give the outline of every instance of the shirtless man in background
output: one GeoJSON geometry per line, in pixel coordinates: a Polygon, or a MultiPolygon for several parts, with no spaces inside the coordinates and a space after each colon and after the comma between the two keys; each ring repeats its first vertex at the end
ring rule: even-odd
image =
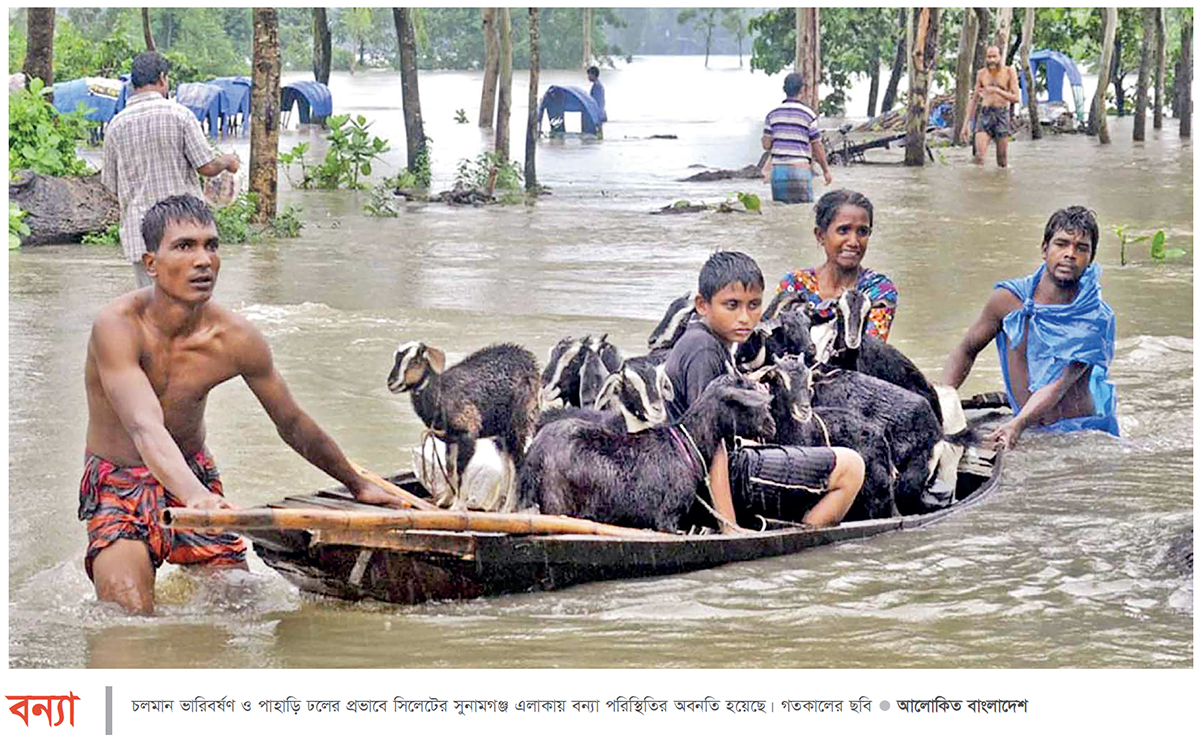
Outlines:
{"type": "Polygon", "coordinates": [[[984,163],[989,144],[995,139],[997,163],[999,167],[1007,167],[1007,149],[1011,128],[1008,105],[1021,101],[1016,73],[1013,67],[1003,65],[1000,49],[995,45],[987,47],[985,56],[986,66],[978,72],[975,88],[968,104],[961,131],[961,138],[966,139],[970,125],[973,120],[977,102],[981,103],[979,123],[975,136],[975,163],[980,165],[984,163]]]}
{"type": "Polygon", "coordinates": [[[208,393],[220,383],[241,376],[274,423],[282,439],[308,461],[347,486],[357,501],[398,506],[404,502],[357,474],[334,441],[298,406],[276,368],[266,339],[249,321],[211,300],[220,266],[217,231],[209,207],[193,195],[178,195],[160,201],[148,211],[141,226],[147,249],[141,260],[153,285],[124,295],[98,311],[88,343],[85,368],[88,420],[84,472],[80,488],[79,519],[87,521],[88,539],[85,566],[100,601],[114,601],[132,613],[153,613],[155,572],[163,561],[214,568],[245,568],[245,544],[239,536],[230,532],[213,534],[168,529],[160,524],[162,509],[169,506],[209,509],[229,508],[215,464],[206,447],[205,409],[208,393]]]}

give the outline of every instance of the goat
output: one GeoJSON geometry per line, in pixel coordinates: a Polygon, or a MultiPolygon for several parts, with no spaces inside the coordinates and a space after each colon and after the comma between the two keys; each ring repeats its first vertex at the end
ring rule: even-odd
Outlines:
{"type": "Polygon", "coordinates": [[[852,288],[845,291],[837,302],[832,338],[814,338],[818,361],[841,368],[860,372],[889,382],[919,395],[927,400],[939,424],[944,421],[938,395],[928,380],[914,363],[899,350],[876,337],[868,335],[863,330],[869,315],[870,305],[862,291],[852,288]],[[829,352],[823,352],[822,348],[829,348],[829,352]]]}
{"type": "Polygon", "coordinates": [[[772,390],[772,414],[776,427],[775,443],[811,447],[840,446],[854,450],[862,456],[866,466],[864,482],[844,520],[849,521],[892,517],[898,514],[895,503],[895,475],[888,433],[882,424],[864,417],[856,411],[846,408],[812,407],[812,372],[797,355],[780,358],[761,378],[772,390]]]}
{"type": "Polygon", "coordinates": [[[572,416],[547,425],[538,432],[518,473],[518,511],[537,510],[544,514],[564,514],[630,527],[676,532],[691,521],[688,514],[720,441],[731,442],[735,435],[768,439],[774,436],[774,424],[769,411],[770,397],[749,380],[727,374],[712,381],[678,424],[654,427],[636,434],[625,433],[572,416]]]}
{"type": "Polygon", "coordinates": [[[676,298],[670,303],[664,316],[649,336],[648,341],[649,350],[668,350],[676,343],[686,330],[689,323],[695,314],[695,301],[698,291],[694,290],[689,293],[676,298]]]}
{"type": "Polygon", "coordinates": [[[620,411],[628,433],[636,433],[667,421],[666,402],[674,398],[673,386],[665,370],[665,361],[670,351],[658,350],[643,356],[626,359],[619,369],[608,376],[594,403],[595,408],[620,411]]]}
{"type": "Polygon", "coordinates": [[[775,316],[766,320],[761,320],[747,340],[737,346],[734,354],[737,367],[744,372],[749,372],[772,364],[777,358],[793,355],[814,359],[818,353],[812,338],[812,319],[802,306],[789,305],[775,316]]]}
{"type": "MultiPolygon", "coordinates": [[[[497,437],[497,446],[519,467],[526,445],[533,433],[537,408],[539,377],[537,361],[532,352],[513,344],[499,344],[480,349],[446,370],[444,352],[420,342],[399,344],[387,382],[388,390],[397,394],[410,391],[413,408],[425,425],[447,444],[450,482],[459,486],[474,453],[476,439],[492,436],[497,437]]],[[[465,500],[461,494],[454,501],[454,507],[465,507],[465,500]]],[[[504,509],[511,510],[511,496],[504,509]]]]}
{"type": "Polygon", "coordinates": [[[607,333],[596,338],[589,335],[577,340],[569,336],[559,341],[550,349],[547,364],[542,374],[539,395],[539,407],[546,409],[565,405],[578,408],[593,404],[606,378],[622,364],[622,355],[618,348],[607,340],[607,333]]]}

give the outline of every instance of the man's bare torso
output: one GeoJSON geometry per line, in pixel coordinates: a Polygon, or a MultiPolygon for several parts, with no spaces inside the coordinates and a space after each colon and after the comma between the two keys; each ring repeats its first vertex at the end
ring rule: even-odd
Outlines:
{"type": "Polygon", "coordinates": [[[990,85],[1009,91],[1015,76],[1011,67],[1001,65],[995,74],[991,73],[989,69],[985,67],[978,72],[977,87],[982,90],[981,106],[995,108],[1009,106],[1009,101],[998,94],[989,90],[990,85]]]}
{"type": "MultiPolygon", "coordinates": [[[[133,335],[138,354],[138,364],[147,377],[162,409],[165,427],[186,457],[204,447],[205,436],[204,415],[208,391],[239,373],[230,351],[235,345],[231,337],[238,333],[237,316],[212,302],[207,302],[193,328],[178,337],[168,338],[149,321],[146,311],[153,289],[143,289],[122,297],[103,311],[115,313],[123,322],[124,329],[133,335]]],[[[101,382],[93,337],[89,342],[85,371],[89,418],[86,447],[94,454],[124,467],[144,464],[133,440],[118,416],[101,382]]]]}

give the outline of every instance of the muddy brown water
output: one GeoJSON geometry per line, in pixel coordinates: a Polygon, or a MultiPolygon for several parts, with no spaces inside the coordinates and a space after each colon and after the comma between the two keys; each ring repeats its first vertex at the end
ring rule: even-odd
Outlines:
{"type": "MultiPolygon", "coordinates": [[[[1010,170],[971,167],[960,149],[921,170],[883,165],[837,168],[835,185],[861,190],[875,202],[875,228],[866,263],[893,276],[901,292],[892,341],[934,376],[997,280],[1036,269],[1043,225],[1053,208],[1083,202],[1100,216],[1104,296],[1119,316],[1113,372],[1123,436],[1028,434],[1007,461],[1001,488],[989,502],[930,528],[673,577],[584,585],[568,590],[409,607],[336,601],[302,594],[252,555],[250,574],[207,583],[169,566],[159,572],[157,619],[130,619],[97,602],[81,565],[87,535],[75,517],[85,423],[82,371],[87,331],[98,307],[133,285],[116,247],[54,246],[9,253],[9,654],[13,667],[1187,667],[1193,665],[1193,579],[1163,565],[1169,542],[1193,520],[1193,157],[1174,120],[1143,145],[1130,143],[1131,120],[1113,121],[1113,145],[1069,135],[1013,143],[1010,170]],[[1120,267],[1114,227],[1123,223],[1139,235],[1162,227],[1187,256],[1161,265],[1148,260],[1145,243],[1132,247],[1133,264],[1120,267]]],[[[760,117],[775,102],[780,80],[736,69],[736,60],[718,57],[705,73],[698,58],[650,58],[606,75],[610,119],[602,142],[542,142],[538,173],[554,193],[534,206],[471,208],[409,206],[394,220],[363,215],[364,194],[283,191],[282,203],[302,206],[307,227],[299,240],[225,246],[217,297],[262,327],[295,397],[352,457],[378,472],[407,468],[421,427],[406,398],[389,395],[384,383],[397,342],[418,339],[445,349],[451,362],[492,341],[521,342],[540,356],[561,336],[605,332],[628,353],[638,352],[669,300],[689,288],[709,251],[736,247],[755,256],[771,284],[784,272],[819,261],[809,207],[773,205],[763,182],[678,183],[697,165],[735,169],[757,159],[760,117]],[[763,214],[648,215],[673,200],[721,202],[739,189],[764,196],[763,214]]],[[[244,384],[236,381],[215,390],[208,409],[210,440],[233,503],[246,507],[329,484],[329,479],[286,448],[244,384]]],[[[479,73],[429,73],[421,81],[427,131],[433,138],[435,188],[449,188],[458,159],[476,155],[485,139],[476,127],[452,122],[458,107],[474,118],[479,73]]],[[[367,115],[399,147],[375,172],[392,173],[403,158],[398,76],[380,73],[333,79],[335,106],[367,115]]],[[[1000,389],[998,361],[991,347],[981,355],[964,393],[1000,389]]],[[[319,138],[292,123],[281,147],[319,138]]],[[[582,84],[572,72],[548,72],[542,84],[582,84]]],[[[523,103],[525,77],[513,82],[523,103]]]]}

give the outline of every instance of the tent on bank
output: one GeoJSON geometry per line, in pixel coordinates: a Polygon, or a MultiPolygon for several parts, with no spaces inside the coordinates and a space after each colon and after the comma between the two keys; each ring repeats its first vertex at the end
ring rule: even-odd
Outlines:
{"type": "MultiPolygon", "coordinates": [[[[1047,98],[1038,100],[1039,105],[1058,103],[1065,104],[1064,91],[1064,81],[1069,81],[1071,87],[1075,116],[1081,124],[1084,120],[1084,93],[1082,79],[1079,69],[1070,57],[1058,51],[1043,49],[1030,53],[1030,64],[1034,78],[1038,77],[1039,69],[1043,69],[1045,73],[1047,98]]],[[[1019,75],[1021,91],[1021,104],[1028,107],[1028,88],[1022,71],[1019,75]]]]}
{"type": "Polygon", "coordinates": [[[589,93],[576,86],[550,86],[542,98],[538,114],[539,130],[543,115],[548,115],[551,135],[566,133],[564,112],[581,112],[582,133],[595,135],[602,118],[599,106],[589,93]]]}
{"type": "Polygon", "coordinates": [[[294,106],[298,107],[300,124],[310,123],[312,117],[327,117],[332,115],[332,97],[329,88],[325,85],[316,81],[298,81],[282,87],[280,111],[284,117],[286,126],[286,119],[294,106]]]}

